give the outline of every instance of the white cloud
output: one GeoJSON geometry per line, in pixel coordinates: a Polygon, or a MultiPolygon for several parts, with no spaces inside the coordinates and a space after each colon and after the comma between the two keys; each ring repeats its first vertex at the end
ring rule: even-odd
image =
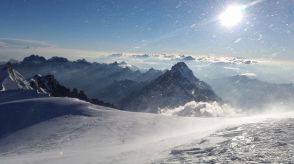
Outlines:
{"type": "Polygon", "coordinates": [[[176,60],[183,60],[187,61],[187,59],[193,60],[197,62],[206,63],[210,64],[211,63],[215,63],[234,64],[255,64],[264,62],[263,60],[255,59],[251,59],[242,57],[226,56],[220,56],[200,55],[193,55],[188,54],[188,55],[179,54],[173,53],[175,54],[169,53],[170,54],[161,53],[143,54],[125,53],[121,54],[123,55],[117,56],[109,55],[109,57],[118,57],[128,59],[132,59],[143,60],[147,59],[164,60],[171,60],[169,61],[176,60]]]}
{"type": "Polygon", "coordinates": [[[226,104],[220,104],[216,102],[199,102],[191,101],[182,106],[177,107],[172,109],[166,108],[160,109],[160,113],[166,115],[182,116],[191,117],[217,117],[232,116],[236,114],[235,109],[226,104]]]}

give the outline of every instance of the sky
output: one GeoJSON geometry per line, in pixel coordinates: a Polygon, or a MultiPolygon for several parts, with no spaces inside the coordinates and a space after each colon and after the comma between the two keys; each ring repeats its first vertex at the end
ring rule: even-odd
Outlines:
{"type": "MultiPolygon", "coordinates": [[[[294,0],[289,0],[0,0],[0,55],[1,59],[21,58],[31,53],[50,56],[83,57],[95,57],[106,54],[115,53],[160,53],[228,56],[239,56],[257,58],[270,58],[288,60],[294,60],[293,48],[294,38],[294,0]],[[233,27],[223,23],[220,17],[230,6],[242,6],[241,17],[233,27]]],[[[233,21],[238,13],[232,12],[226,18],[233,21]]]]}

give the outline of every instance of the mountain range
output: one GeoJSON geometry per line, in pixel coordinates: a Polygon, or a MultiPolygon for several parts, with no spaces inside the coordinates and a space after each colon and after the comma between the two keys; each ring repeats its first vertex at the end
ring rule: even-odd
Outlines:
{"type": "MultiPolygon", "coordinates": [[[[54,57],[47,59],[41,56],[36,55],[32,55],[25,58],[21,61],[17,63],[13,64],[14,68],[26,77],[31,77],[37,74],[46,75],[50,74],[54,76],[60,83],[68,87],[73,88],[78,88],[86,92],[84,93],[92,98],[100,99],[106,101],[110,100],[108,98],[104,99],[105,92],[104,88],[110,86],[119,81],[124,80],[131,80],[137,82],[145,82],[152,81],[163,73],[163,71],[152,69],[145,71],[138,70],[131,68],[125,62],[123,63],[114,62],[109,64],[99,63],[90,63],[83,59],[75,61],[69,61],[68,59],[60,57],[54,57]]],[[[112,99],[108,102],[112,103],[117,100],[112,99]]],[[[113,92],[109,92],[105,94],[110,94],[113,92]]]]}
{"type": "Polygon", "coordinates": [[[238,106],[259,105],[271,102],[293,102],[293,84],[273,84],[261,81],[250,76],[240,75],[215,80],[209,84],[197,78],[185,63],[179,62],[168,70],[162,71],[151,69],[147,71],[141,71],[135,67],[129,68],[128,64],[116,62],[109,64],[90,63],[84,60],[70,61],[65,58],[56,57],[49,59],[34,55],[22,61],[0,65],[0,155],[1,163],[174,163],[192,162],[205,163],[212,163],[216,161],[249,162],[255,161],[262,162],[283,159],[277,162],[286,163],[292,160],[291,152],[293,121],[293,113],[278,112],[278,116],[264,114],[251,116],[242,116],[226,117],[230,110],[226,102],[238,106]],[[96,95],[113,102],[118,109],[103,107],[108,105],[98,99],[94,99],[86,94],[91,91],[96,95]],[[193,116],[193,118],[167,116],[163,113],[157,114],[161,108],[167,109],[166,115],[172,110],[179,116],[193,116]],[[248,145],[256,146],[261,155],[248,151],[248,145]],[[75,84],[89,87],[87,91],[80,90],[75,84]],[[263,156],[265,150],[272,150],[270,155],[263,156]],[[68,87],[60,78],[73,85],[68,87]],[[249,143],[244,144],[244,138],[249,138],[249,143]],[[196,118],[198,117],[216,117],[214,118],[196,118]],[[286,155],[287,158],[277,158],[286,155]],[[87,81],[96,79],[98,81],[87,81]],[[218,106],[222,104],[224,108],[218,106]]]}
{"type": "Polygon", "coordinates": [[[39,74],[34,76],[30,78],[26,78],[13,68],[12,63],[6,63],[2,68],[0,74],[0,81],[1,87],[0,98],[0,102],[10,101],[18,99],[24,99],[42,97],[47,97],[51,96],[56,97],[68,97],[77,98],[97,105],[101,105],[110,107],[114,107],[112,104],[103,102],[103,101],[96,99],[92,99],[88,98],[84,91],[74,88],[72,90],[62,85],[57,81],[53,75],[47,75],[43,76],[39,74]]]}
{"type": "Polygon", "coordinates": [[[229,77],[214,80],[209,82],[213,87],[214,91],[223,98],[223,100],[236,107],[240,108],[244,110],[260,110],[276,103],[283,104],[288,104],[294,102],[294,84],[276,84],[263,81],[260,80],[255,77],[247,75],[237,75],[229,77]]]}
{"type": "Polygon", "coordinates": [[[55,57],[48,59],[35,55],[31,55],[20,62],[12,64],[8,64],[8,68],[15,71],[12,67],[16,68],[20,73],[19,74],[24,84],[26,84],[27,90],[34,90],[39,93],[57,97],[72,97],[87,101],[95,104],[114,107],[125,110],[134,111],[140,111],[158,113],[160,108],[173,107],[179,106],[191,101],[204,102],[210,102],[214,101],[221,102],[221,98],[217,96],[208,84],[195,77],[193,73],[184,62],[179,62],[172,67],[171,70],[163,71],[156,70],[152,68],[144,72],[127,67],[122,67],[121,64],[116,62],[108,64],[91,63],[84,60],[70,61],[65,58],[55,57]],[[24,76],[32,78],[25,79],[24,76]],[[71,91],[69,87],[75,88],[71,91]],[[82,88],[81,92],[77,88],[82,88]]]}
{"type": "MultiPolygon", "coordinates": [[[[106,102],[105,106],[114,106],[120,109],[134,111],[138,111],[153,112],[157,113],[159,108],[171,108],[179,106],[191,101],[198,101],[208,102],[213,101],[226,103],[238,108],[247,110],[254,108],[258,109],[275,102],[284,103],[293,102],[294,93],[293,84],[275,84],[259,80],[253,77],[242,75],[231,76],[224,78],[220,78],[208,81],[208,84],[198,79],[184,62],[179,62],[169,70],[157,70],[152,68],[146,71],[143,71],[124,62],[116,62],[107,64],[93,63],[87,61],[83,59],[75,61],[69,61],[68,59],[60,57],[53,57],[49,59],[36,55],[32,55],[19,62],[13,62],[13,68],[19,71],[16,75],[21,75],[16,79],[22,79],[25,77],[30,77],[27,82],[23,81],[23,84],[17,84],[22,87],[27,88],[34,88],[40,93],[46,93],[50,91],[53,96],[65,96],[58,92],[46,87],[44,81],[52,81],[49,83],[63,85],[66,89],[58,88],[68,93],[64,94],[71,97],[76,97],[89,102],[95,102],[101,105],[106,102]],[[38,88],[38,85],[42,85],[43,91],[38,88]],[[66,88],[77,88],[72,91],[66,88]],[[36,85],[36,81],[43,83],[36,85]],[[30,82],[29,86],[25,85],[30,82]]],[[[8,88],[9,80],[4,80],[8,88]]],[[[31,96],[35,93],[31,91],[31,96]]]]}

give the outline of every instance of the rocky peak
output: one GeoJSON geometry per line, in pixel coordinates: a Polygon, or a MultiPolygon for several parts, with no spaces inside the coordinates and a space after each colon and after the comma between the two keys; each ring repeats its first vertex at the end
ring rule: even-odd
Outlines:
{"type": "Polygon", "coordinates": [[[50,62],[63,63],[69,62],[67,58],[54,56],[55,57],[53,57],[47,60],[50,62]]]}
{"type": "Polygon", "coordinates": [[[44,63],[47,61],[46,58],[45,58],[41,56],[32,54],[32,55],[29,56],[24,58],[23,61],[23,63],[33,64],[37,64],[44,63]]]}
{"type": "Polygon", "coordinates": [[[179,80],[183,78],[184,78],[192,82],[195,82],[199,80],[194,76],[194,75],[192,71],[193,70],[190,70],[188,66],[183,62],[178,62],[178,63],[173,66],[172,66],[171,70],[167,72],[167,74],[171,74],[174,77],[179,80]]]}
{"type": "Polygon", "coordinates": [[[21,89],[28,89],[28,90],[32,89],[30,86],[28,81],[18,72],[13,68],[12,64],[8,62],[2,69],[0,73],[0,80],[1,90],[21,89]]]}
{"type": "Polygon", "coordinates": [[[172,107],[176,107],[184,104],[191,101],[202,102],[208,102],[215,101],[220,102],[222,101],[214,92],[208,84],[196,78],[193,73],[184,62],[179,62],[173,66],[170,70],[166,72],[153,81],[141,90],[136,93],[132,94],[127,98],[122,106],[123,110],[124,109],[133,111],[134,110],[157,113],[159,108],[172,107]]]}

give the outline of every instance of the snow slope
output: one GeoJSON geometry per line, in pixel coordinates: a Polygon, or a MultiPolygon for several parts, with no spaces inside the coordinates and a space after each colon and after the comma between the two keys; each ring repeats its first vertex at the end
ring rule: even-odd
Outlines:
{"type": "Polygon", "coordinates": [[[50,95],[46,94],[41,94],[39,93],[35,90],[24,90],[20,89],[18,90],[8,90],[0,92],[0,103],[11,101],[23,99],[37,98],[40,97],[47,97],[50,95]]]}
{"type": "MultiPolygon", "coordinates": [[[[30,99],[0,103],[0,110],[3,112],[11,110],[25,113],[30,112],[28,115],[22,114],[23,118],[17,119],[23,119],[30,114],[37,118],[42,117],[47,118],[26,128],[17,131],[6,137],[0,139],[0,158],[1,164],[34,163],[71,163],[75,164],[86,163],[152,163],[167,158],[173,148],[177,146],[186,144],[206,136],[219,129],[234,126],[245,123],[252,123],[261,121],[267,118],[267,116],[219,118],[208,118],[176,117],[145,113],[126,112],[94,105],[76,99],[66,98],[38,98],[34,99],[30,99]],[[44,112],[34,112],[37,111],[49,111],[56,114],[52,117],[44,117],[44,112]],[[61,110],[65,111],[60,113],[61,110]]],[[[11,120],[14,115],[11,113],[11,120]]]]}

